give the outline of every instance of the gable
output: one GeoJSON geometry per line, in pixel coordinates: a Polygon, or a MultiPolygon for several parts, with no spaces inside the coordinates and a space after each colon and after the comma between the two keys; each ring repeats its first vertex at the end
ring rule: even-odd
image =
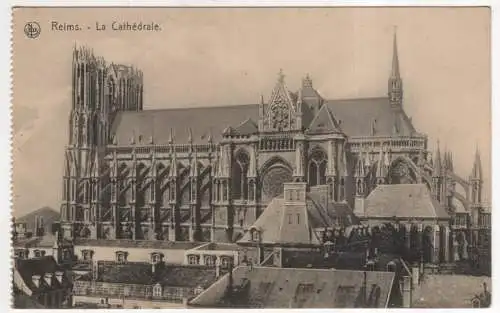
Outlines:
{"type": "Polygon", "coordinates": [[[342,131],[339,127],[337,122],[327,106],[322,106],[314,118],[310,125],[308,129],[308,133],[314,134],[331,133],[339,133],[342,131]]]}

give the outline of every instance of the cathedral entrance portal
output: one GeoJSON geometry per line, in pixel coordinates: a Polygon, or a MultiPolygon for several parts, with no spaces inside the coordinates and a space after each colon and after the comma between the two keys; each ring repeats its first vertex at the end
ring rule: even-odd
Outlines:
{"type": "Polygon", "coordinates": [[[284,183],[293,181],[292,172],[288,167],[283,164],[275,164],[268,168],[264,174],[262,180],[262,197],[264,202],[268,202],[275,198],[283,193],[283,189],[284,183]]]}

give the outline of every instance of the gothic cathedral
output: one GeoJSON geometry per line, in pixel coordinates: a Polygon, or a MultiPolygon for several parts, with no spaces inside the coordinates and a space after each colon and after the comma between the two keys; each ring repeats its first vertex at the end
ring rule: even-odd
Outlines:
{"type": "Polygon", "coordinates": [[[72,77],[72,108],[69,120],[69,138],[65,153],[61,226],[65,238],[149,240],[169,241],[234,242],[254,223],[269,202],[283,192],[283,184],[287,182],[306,182],[308,186],[326,185],[330,201],[347,203],[355,214],[362,208],[367,197],[379,184],[426,184],[435,199],[451,214],[464,209],[472,215],[481,208],[482,174],[480,157],[478,151],[470,178],[463,179],[454,173],[452,153],[445,151],[443,157],[439,149],[433,155],[427,150],[427,135],[417,132],[403,108],[403,82],[400,75],[396,38],[394,37],[393,59],[386,97],[338,100],[325,99],[314,87],[310,76],[304,77],[300,90],[293,92],[287,88],[284,75],[280,73],[270,97],[250,105],[152,110],[143,110],[143,72],[133,67],[108,63],[85,48],[75,48],[73,52],[72,77]],[[456,191],[456,183],[462,185],[465,193],[456,191]]]}

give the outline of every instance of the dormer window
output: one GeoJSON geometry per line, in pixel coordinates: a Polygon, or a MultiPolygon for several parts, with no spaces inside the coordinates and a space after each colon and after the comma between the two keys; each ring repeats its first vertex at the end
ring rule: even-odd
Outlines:
{"type": "Polygon", "coordinates": [[[260,240],[260,231],[257,229],[256,228],[252,228],[250,231],[251,236],[251,240],[254,242],[259,242],[260,240]]]}
{"type": "Polygon", "coordinates": [[[123,263],[127,261],[127,255],[128,253],[124,251],[117,251],[116,254],[116,261],[120,263],[123,263]]]}
{"type": "Polygon", "coordinates": [[[82,256],[84,261],[91,261],[93,257],[93,250],[82,250],[82,256]]]}
{"type": "Polygon", "coordinates": [[[153,297],[161,297],[162,295],[162,287],[158,282],[153,288],[153,297]]]}
{"type": "Polygon", "coordinates": [[[20,259],[27,259],[29,254],[29,251],[25,249],[18,249],[20,250],[16,250],[15,255],[20,259]]]}
{"type": "Polygon", "coordinates": [[[232,262],[230,257],[224,256],[222,257],[221,258],[221,267],[224,268],[228,268],[231,262],[232,262]]]}
{"type": "Polygon", "coordinates": [[[194,294],[197,295],[201,294],[204,290],[204,288],[200,286],[197,286],[194,290],[194,294]]]}
{"type": "Polygon", "coordinates": [[[199,256],[197,255],[189,255],[188,258],[188,264],[191,265],[198,265],[199,263],[199,256]]]}
{"type": "Polygon", "coordinates": [[[160,253],[155,252],[151,254],[151,263],[153,264],[157,264],[161,262],[162,261],[162,257],[161,253],[160,253]]]}
{"type": "Polygon", "coordinates": [[[34,251],[34,257],[36,258],[40,258],[42,255],[41,251],[37,249],[35,250],[34,251]]]}
{"type": "Polygon", "coordinates": [[[216,259],[215,256],[210,255],[206,255],[205,257],[204,255],[204,262],[206,266],[215,266],[216,259]]]}

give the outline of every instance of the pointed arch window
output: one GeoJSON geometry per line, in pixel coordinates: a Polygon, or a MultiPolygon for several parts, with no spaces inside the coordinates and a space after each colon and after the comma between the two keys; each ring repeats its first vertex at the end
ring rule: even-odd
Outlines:
{"type": "Polygon", "coordinates": [[[69,180],[66,178],[64,178],[63,189],[63,201],[69,200],[68,199],[69,187],[69,180]]]}
{"type": "Polygon", "coordinates": [[[322,185],[326,184],[326,170],[327,158],[326,154],[323,150],[319,149],[315,149],[312,153],[310,157],[309,166],[309,185],[311,186],[322,185]]]}
{"type": "Polygon", "coordinates": [[[232,179],[233,177],[232,193],[233,199],[248,199],[248,173],[249,161],[250,159],[248,154],[244,151],[239,151],[234,159],[233,168],[233,172],[232,179]]]}
{"type": "Polygon", "coordinates": [[[99,185],[98,181],[94,181],[92,191],[92,199],[90,200],[94,201],[98,201],[99,185]]]}

